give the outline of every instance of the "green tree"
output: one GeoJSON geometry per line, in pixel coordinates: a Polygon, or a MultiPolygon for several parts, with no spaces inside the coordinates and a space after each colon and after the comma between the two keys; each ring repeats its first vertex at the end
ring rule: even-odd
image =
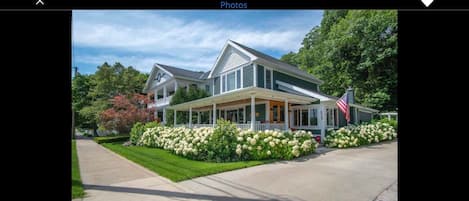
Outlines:
{"type": "MultiPolygon", "coordinates": [[[[171,100],[170,105],[174,105],[186,102],[203,98],[208,97],[209,95],[204,89],[200,89],[195,86],[190,86],[188,91],[184,88],[179,88],[174,94],[171,100]]],[[[177,114],[177,120],[176,118],[177,123],[187,123],[189,119],[189,112],[185,111],[178,111],[177,114]]],[[[166,116],[167,122],[166,126],[167,125],[173,125],[174,114],[174,110],[167,110],[166,116]]],[[[196,114],[197,113],[193,112],[193,121],[197,120],[194,118],[196,114]]]]}
{"type": "Polygon", "coordinates": [[[341,96],[350,85],[355,89],[355,100],[363,105],[382,110],[394,110],[397,106],[397,11],[379,11],[342,10],[338,11],[326,11],[324,15],[320,26],[314,27],[306,36],[297,54],[290,53],[281,58],[290,64],[293,60],[301,68],[316,76],[324,81],[321,90],[326,93],[336,96],[341,96]]]}
{"type": "Polygon", "coordinates": [[[79,111],[85,107],[91,105],[92,101],[88,94],[91,88],[93,87],[91,83],[92,75],[84,75],[78,74],[73,78],[72,83],[72,108],[75,114],[75,126],[81,128],[87,127],[89,126],[85,123],[89,121],[90,120],[85,119],[84,116],[79,115],[79,111]]]}
{"type": "Polygon", "coordinates": [[[96,131],[99,121],[99,114],[103,111],[111,107],[110,100],[117,95],[128,95],[136,93],[140,93],[144,86],[149,75],[141,73],[130,66],[126,67],[118,62],[111,66],[106,62],[97,68],[97,70],[94,74],[86,76],[82,75],[77,75],[72,82],[72,93],[73,97],[72,106],[77,115],[75,116],[76,126],[82,128],[92,129],[96,131]]]}

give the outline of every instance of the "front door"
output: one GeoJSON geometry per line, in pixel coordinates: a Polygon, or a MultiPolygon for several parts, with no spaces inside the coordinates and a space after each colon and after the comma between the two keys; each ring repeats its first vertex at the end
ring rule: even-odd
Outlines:
{"type": "Polygon", "coordinates": [[[270,104],[270,119],[272,123],[284,123],[284,104],[283,102],[271,101],[270,104]]]}

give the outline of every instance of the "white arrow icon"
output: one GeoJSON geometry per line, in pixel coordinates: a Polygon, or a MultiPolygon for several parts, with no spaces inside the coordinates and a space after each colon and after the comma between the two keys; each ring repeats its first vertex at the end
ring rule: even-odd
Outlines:
{"type": "Polygon", "coordinates": [[[434,1],[432,0],[421,0],[424,4],[426,7],[430,6],[430,4],[434,1]]]}
{"type": "Polygon", "coordinates": [[[35,5],[41,4],[44,5],[44,2],[42,0],[38,0],[35,5]]]}

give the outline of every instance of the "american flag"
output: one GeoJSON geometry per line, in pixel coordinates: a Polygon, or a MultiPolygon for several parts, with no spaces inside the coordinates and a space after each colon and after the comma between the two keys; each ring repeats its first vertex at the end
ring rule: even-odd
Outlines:
{"type": "Polygon", "coordinates": [[[336,103],[339,109],[345,114],[345,119],[348,121],[346,122],[350,122],[350,115],[348,99],[348,95],[346,92],[336,103]]]}

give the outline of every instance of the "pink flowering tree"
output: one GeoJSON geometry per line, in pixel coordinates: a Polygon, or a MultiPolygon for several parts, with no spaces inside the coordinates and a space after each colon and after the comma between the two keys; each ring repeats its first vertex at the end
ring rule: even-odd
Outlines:
{"type": "Polygon", "coordinates": [[[111,101],[112,107],[100,113],[100,123],[105,129],[110,130],[115,130],[122,134],[126,134],[129,133],[133,125],[138,122],[149,122],[154,120],[154,109],[148,109],[147,105],[150,101],[148,97],[144,95],[138,94],[132,94],[130,95],[119,95],[114,97],[111,101]]]}

